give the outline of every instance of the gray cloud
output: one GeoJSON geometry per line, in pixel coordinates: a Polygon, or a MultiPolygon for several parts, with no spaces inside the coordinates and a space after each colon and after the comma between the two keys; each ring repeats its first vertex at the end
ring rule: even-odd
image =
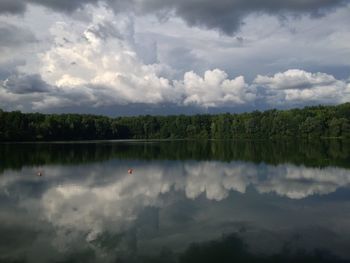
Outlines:
{"type": "Polygon", "coordinates": [[[101,0],[0,0],[0,13],[19,14],[24,13],[26,10],[27,4],[30,3],[38,4],[57,11],[62,12],[71,13],[87,4],[95,4],[101,0]]]}
{"type": "MultiPolygon", "coordinates": [[[[64,112],[86,112],[110,114],[136,114],[143,112],[154,114],[207,112],[238,112],[258,109],[292,107],[323,103],[332,104],[350,101],[350,87],[348,71],[341,77],[326,70],[318,70],[313,66],[349,68],[348,55],[349,30],[346,26],[350,6],[336,11],[317,21],[306,16],[293,23],[294,33],[290,33],[288,25],[282,26],[275,17],[267,15],[249,16],[239,36],[233,37],[224,35],[218,36],[217,32],[188,27],[181,19],[172,19],[162,23],[153,15],[136,17],[129,13],[114,12],[107,6],[91,6],[80,10],[72,16],[48,12],[41,7],[30,8],[24,16],[1,16],[0,31],[1,35],[0,44],[0,106],[6,110],[19,109],[25,111],[64,112]],[[89,19],[74,20],[76,15],[84,12],[89,19]]],[[[155,1],[124,6],[125,1],[113,1],[115,11],[132,10],[139,14],[162,10],[175,10],[183,1],[170,4],[167,0],[158,8],[155,1]],[[153,5],[153,9],[146,8],[153,5]]],[[[326,9],[330,5],[323,5],[319,10],[326,9]]]]}
{"type": "Polygon", "coordinates": [[[185,72],[190,71],[196,68],[196,72],[204,72],[207,67],[207,63],[203,60],[197,57],[197,56],[193,51],[192,49],[185,47],[176,47],[165,51],[161,53],[159,57],[161,61],[165,62],[173,68],[177,70],[182,74],[185,72]]]}
{"type": "Polygon", "coordinates": [[[8,76],[16,74],[18,65],[19,66],[23,66],[25,63],[25,61],[23,60],[12,60],[5,63],[0,63],[0,84],[1,82],[1,81],[6,79],[8,76]]]}
{"type": "Polygon", "coordinates": [[[342,4],[348,1],[340,0],[323,0],[319,1],[315,0],[308,0],[304,1],[294,0],[288,0],[284,1],[276,0],[261,1],[257,0],[236,0],[232,1],[226,0],[213,1],[209,0],[199,1],[188,1],[184,0],[178,1],[169,1],[154,0],[147,8],[152,10],[158,8],[172,8],[178,16],[182,18],[191,26],[198,26],[210,29],[218,29],[222,32],[228,34],[232,34],[236,32],[243,23],[243,19],[250,14],[255,13],[267,13],[272,15],[276,15],[283,18],[289,15],[297,16],[305,14],[310,14],[315,17],[321,16],[329,10],[342,4]]]}
{"type": "Polygon", "coordinates": [[[50,85],[43,81],[40,75],[37,74],[29,75],[16,74],[9,77],[5,80],[1,82],[0,81],[0,85],[10,93],[17,94],[37,93],[48,92],[50,89],[50,85]]]}
{"type": "Polygon", "coordinates": [[[22,13],[25,11],[26,7],[26,5],[24,1],[22,0],[1,0],[0,3],[0,13],[7,13],[11,14],[22,13]]]}
{"type": "MultiPolygon", "coordinates": [[[[203,27],[209,29],[218,29],[222,32],[228,34],[232,34],[236,32],[243,23],[243,19],[250,14],[264,12],[284,18],[289,15],[296,16],[307,14],[317,17],[321,16],[329,10],[347,2],[344,0],[308,0],[304,1],[294,0],[287,0],[283,1],[277,0],[269,0],[265,1],[255,0],[220,0],[216,1],[208,0],[199,1],[191,0],[192,1],[184,0],[175,1],[169,0],[153,0],[149,1],[134,1],[128,7],[133,9],[137,13],[158,13],[160,17],[164,19],[169,13],[173,13],[185,20],[188,25],[203,27]]],[[[127,6],[121,1],[117,1],[110,0],[108,1],[118,12],[127,6]]]]}
{"type": "Polygon", "coordinates": [[[1,25],[0,23],[0,48],[3,47],[10,47],[19,46],[27,43],[31,43],[36,41],[36,39],[33,33],[27,29],[21,28],[11,24],[6,23],[2,23],[1,25]]]}
{"type": "MultiPolygon", "coordinates": [[[[307,0],[303,1],[297,0],[287,0],[283,1],[277,0],[269,0],[265,1],[255,0],[216,0],[218,1],[206,0],[199,1],[193,0],[181,0],[177,1],[167,0],[133,1],[125,0],[63,0],[59,1],[53,0],[29,0],[28,2],[42,5],[61,12],[73,12],[87,4],[96,4],[99,2],[104,2],[110,5],[116,12],[131,11],[141,15],[150,13],[154,13],[163,19],[171,14],[181,17],[189,26],[197,26],[209,29],[217,29],[226,34],[234,34],[241,26],[245,17],[253,13],[266,13],[278,16],[284,18],[290,15],[295,16],[309,14],[314,17],[318,17],[330,10],[348,2],[345,0],[307,0]]],[[[4,0],[0,5],[0,12],[23,13],[25,9],[25,4],[21,1],[4,0]]]]}
{"type": "Polygon", "coordinates": [[[30,2],[42,5],[55,10],[63,12],[72,12],[79,8],[80,8],[87,4],[94,4],[98,2],[100,0],[29,0],[29,2],[30,2]]]}

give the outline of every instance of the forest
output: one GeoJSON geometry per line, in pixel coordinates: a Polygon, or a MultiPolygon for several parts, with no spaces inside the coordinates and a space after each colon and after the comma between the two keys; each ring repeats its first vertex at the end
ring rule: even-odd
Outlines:
{"type": "Polygon", "coordinates": [[[279,110],[273,109],[262,112],[256,111],[247,113],[235,114],[230,113],[211,115],[207,114],[197,115],[152,116],[118,117],[112,118],[103,116],[80,114],[57,114],[23,113],[19,111],[6,112],[0,109],[0,141],[6,142],[13,141],[58,141],[81,140],[130,139],[263,139],[286,138],[350,138],[350,102],[341,105],[331,106],[314,106],[301,109],[279,110]]]}

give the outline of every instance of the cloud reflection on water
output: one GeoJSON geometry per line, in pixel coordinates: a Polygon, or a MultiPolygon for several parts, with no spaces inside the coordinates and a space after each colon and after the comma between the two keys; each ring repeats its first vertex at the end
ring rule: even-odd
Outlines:
{"type": "Polygon", "coordinates": [[[177,200],[164,197],[173,193],[177,196],[184,196],[188,200],[195,200],[201,197],[217,202],[222,201],[229,197],[231,191],[243,194],[249,189],[253,189],[260,194],[272,193],[276,196],[292,199],[299,200],[315,195],[323,195],[331,193],[342,187],[348,186],[350,182],[350,171],[345,169],[332,167],[322,168],[310,168],[288,164],[282,164],[275,166],[263,164],[258,165],[246,162],[232,162],[228,163],[212,161],[188,162],[164,161],[149,162],[143,161],[117,161],[113,160],[97,164],[74,166],[46,166],[42,167],[45,173],[44,177],[36,177],[36,168],[24,168],[21,172],[6,171],[0,178],[0,193],[17,202],[19,207],[31,213],[35,213],[38,218],[54,227],[56,234],[51,240],[53,246],[61,251],[69,250],[73,244],[82,239],[89,243],[94,242],[105,233],[123,233],[129,231],[145,208],[152,207],[162,209],[177,200]],[[134,171],[132,175],[127,174],[128,167],[133,167],[134,171]]]}
{"type": "MultiPolygon", "coordinates": [[[[97,218],[109,218],[113,214],[114,218],[131,219],[135,218],[135,211],[147,206],[162,206],[162,200],[161,195],[171,191],[184,192],[187,198],[194,199],[203,194],[207,199],[219,201],[227,197],[231,190],[241,193],[245,193],[248,187],[252,187],[260,193],[272,193],[293,199],[302,199],[316,194],[320,195],[332,193],[341,187],[347,186],[350,182],[350,171],[345,169],[329,167],[323,169],[283,164],[276,166],[262,164],[256,165],[251,163],[235,162],[226,163],[220,162],[137,162],[128,161],[120,162],[111,161],[98,165],[93,165],[66,167],[48,166],[44,168],[46,174],[44,180],[48,187],[42,194],[40,202],[47,218],[54,221],[61,226],[77,220],[77,228],[89,225],[89,220],[94,217],[93,222],[98,222],[97,218]],[[127,175],[127,169],[132,166],[135,172],[131,175],[127,175]]],[[[16,185],[28,180],[37,181],[42,178],[29,178],[13,171],[0,178],[0,189],[4,192],[11,193],[11,189],[16,185]]],[[[22,171],[28,174],[35,174],[32,168],[27,168],[22,171]]]]}

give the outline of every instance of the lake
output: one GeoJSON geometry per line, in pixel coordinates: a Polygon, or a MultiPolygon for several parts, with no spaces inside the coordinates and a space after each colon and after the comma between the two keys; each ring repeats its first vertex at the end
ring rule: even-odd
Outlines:
{"type": "Polygon", "coordinates": [[[0,262],[350,262],[350,142],[334,140],[322,140],[312,142],[296,141],[124,141],[7,144],[0,144],[0,262]]]}

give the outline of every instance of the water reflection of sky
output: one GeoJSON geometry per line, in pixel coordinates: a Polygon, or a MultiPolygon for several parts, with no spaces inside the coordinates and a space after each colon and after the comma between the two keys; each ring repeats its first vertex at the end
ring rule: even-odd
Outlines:
{"type": "Polygon", "coordinates": [[[143,253],[159,250],[163,245],[179,252],[192,242],[204,241],[220,237],[222,233],[239,233],[254,251],[268,253],[282,249],[287,241],[295,247],[312,248],[323,247],[332,250],[340,256],[350,257],[346,244],[350,244],[350,203],[346,197],[348,192],[347,187],[350,182],[350,170],[332,167],[322,168],[309,168],[289,164],[271,165],[240,162],[192,161],[112,161],[76,166],[49,166],[24,168],[20,171],[5,171],[0,178],[0,218],[2,237],[6,236],[0,247],[0,253],[4,256],[20,255],[34,262],[38,262],[63,257],[73,251],[92,251],[105,261],[112,259],[115,254],[136,251],[143,253]],[[45,251],[37,258],[37,252],[45,246],[45,251]],[[43,170],[44,176],[40,177],[36,176],[38,170],[43,170]],[[131,167],[135,169],[130,176],[127,171],[131,167]],[[16,229],[22,230],[18,236],[16,229]]]}

